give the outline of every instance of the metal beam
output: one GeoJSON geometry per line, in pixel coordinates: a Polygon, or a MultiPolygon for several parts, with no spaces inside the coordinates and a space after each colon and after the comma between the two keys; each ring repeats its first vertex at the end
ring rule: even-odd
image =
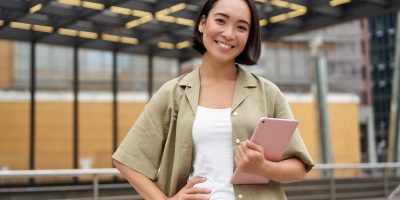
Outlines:
{"type": "Polygon", "coordinates": [[[362,0],[367,3],[371,3],[382,6],[387,6],[388,5],[388,1],[386,0],[362,0]]]}
{"type": "Polygon", "coordinates": [[[337,7],[333,7],[326,5],[319,5],[311,8],[312,10],[310,11],[317,13],[334,17],[341,17],[343,15],[343,11],[339,8],[337,7]]]}
{"type": "Polygon", "coordinates": [[[368,162],[373,163],[377,163],[376,142],[374,116],[372,98],[371,75],[370,70],[371,66],[370,53],[370,40],[368,35],[369,27],[367,19],[363,19],[361,23],[363,31],[362,38],[362,42],[364,47],[363,52],[364,50],[364,67],[365,85],[367,105],[368,112],[367,123],[367,130],[368,150],[368,162]]]}
{"type": "MultiPolygon", "coordinates": [[[[310,44],[311,48],[312,68],[312,85],[311,85],[317,112],[317,121],[319,129],[320,141],[321,163],[332,163],[331,154],[330,139],[328,117],[327,95],[328,93],[328,85],[327,66],[326,61],[321,52],[320,48],[323,42],[322,34],[318,34],[310,44]]],[[[323,175],[329,176],[329,174],[325,174],[323,175]]]]}
{"type": "MultiPolygon", "coordinates": [[[[47,33],[39,35],[36,39],[38,40],[42,40],[42,39],[51,35],[57,32],[59,28],[61,28],[69,26],[77,22],[78,20],[90,18],[90,17],[100,13],[103,11],[99,10],[90,10],[85,13],[81,15],[80,11],[75,11],[75,12],[77,16],[74,18],[60,25],[55,26],[54,31],[51,33],[47,33]]],[[[117,5],[126,1],[128,0],[119,0],[114,2],[113,1],[113,5],[117,5]]],[[[105,5],[106,7],[107,8],[112,5],[105,5]]]]}
{"type": "Polygon", "coordinates": [[[153,54],[152,52],[148,54],[148,90],[149,100],[152,97],[153,93],[153,79],[154,75],[153,70],[153,54]]]}
{"type": "Polygon", "coordinates": [[[117,148],[118,144],[118,103],[117,99],[118,89],[118,60],[117,58],[118,54],[116,49],[114,49],[112,56],[112,89],[113,99],[112,103],[113,117],[113,135],[112,133],[113,142],[112,147],[113,145],[112,151],[115,152],[117,148]]]}
{"type": "Polygon", "coordinates": [[[36,98],[35,100],[36,91],[36,41],[34,40],[31,41],[30,58],[30,110],[30,128],[29,159],[29,169],[34,171],[35,167],[35,155],[36,133],[36,98]]]}
{"type": "Polygon", "coordinates": [[[79,90],[79,60],[78,53],[79,47],[76,43],[73,50],[73,168],[78,170],[79,166],[79,102],[78,98],[79,90]]]}
{"type": "Polygon", "coordinates": [[[392,162],[392,161],[396,162],[400,161],[400,152],[399,154],[400,146],[400,131],[399,127],[400,123],[399,114],[400,94],[400,85],[399,87],[400,81],[400,11],[397,15],[396,35],[395,46],[395,65],[392,82],[392,95],[390,109],[390,114],[389,133],[388,162],[392,162]]]}

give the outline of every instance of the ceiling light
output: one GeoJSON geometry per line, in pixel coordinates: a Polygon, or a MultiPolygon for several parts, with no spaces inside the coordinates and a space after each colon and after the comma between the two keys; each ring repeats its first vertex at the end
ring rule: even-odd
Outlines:
{"type": "Polygon", "coordinates": [[[119,42],[120,40],[120,36],[107,34],[102,34],[102,39],[106,41],[113,42],[119,42]]]}
{"type": "Polygon", "coordinates": [[[58,0],[58,3],[70,5],[76,6],[80,6],[81,5],[81,1],[79,0],[58,0]]]}
{"type": "Polygon", "coordinates": [[[176,18],[172,16],[161,15],[157,15],[156,13],[156,18],[160,21],[162,21],[170,23],[174,23],[176,22],[176,18]]]}
{"type": "Polygon", "coordinates": [[[268,23],[267,19],[261,19],[263,20],[259,20],[259,26],[266,26],[268,23]]]}
{"type": "Polygon", "coordinates": [[[191,42],[189,41],[185,41],[177,43],[176,47],[178,48],[176,49],[181,49],[189,47],[191,44],[191,42]]]}
{"type": "Polygon", "coordinates": [[[181,10],[185,9],[187,5],[185,3],[181,3],[176,5],[175,5],[169,8],[168,9],[169,14],[172,13],[174,13],[181,10]]]}
{"type": "Polygon", "coordinates": [[[104,5],[103,4],[86,1],[83,1],[81,6],[87,8],[98,10],[102,10],[104,9],[104,5]]]}
{"type": "Polygon", "coordinates": [[[140,22],[137,18],[136,20],[132,20],[132,21],[126,23],[125,26],[126,29],[130,29],[135,27],[141,24],[140,23],[140,22]]]}
{"type": "Polygon", "coordinates": [[[130,29],[140,25],[148,22],[152,20],[153,19],[152,15],[150,15],[134,20],[131,21],[126,23],[125,26],[125,28],[130,29]]]}
{"type": "Polygon", "coordinates": [[[0,25],[1,27],[4,23],[4,21],[2,20],[0,20],[0,25]]]}
{"type": "Polygon", "coordinates": [[[79,37],[91,39],[97,39],[98,35],[97,33],[93,32],[83,31],[79,31],[79,37]]]}
{"type": "Polygon", "coordinates": [[[32,14],[40,10],[41,8],[42,10],[43,5],[42,4],[38,4],[30,8],[29,12],[32,14]]]}
{"type": "Polygon", "coordinates": [[[190,26],[194,26],[194,21],[189,19],[181,18],[176,18],[176,23],[182,25],[190,26]]]}
{"type": "Polygon", "coordinates": [[[145,16],[140,19],[141,22],[144,23],[151,21],[153,18],[152,14],[148,14],[150,15],[145,16]]]}
{"type": "Polygon", "coordinates": [[[289,3],[285,1],[279,0],[272,0],[271,3],[272,5],[285,8],[289,8],[289,3]]]}
{"type": "Polygon", "coordinates": [[[59,30],[58,28],[58,33],[62,35],[71,36],[76,36],[78,35],[78,31],[71,29],[60,28],[59,30]]]}
{"type": "Polygon", "coordinates": [[[274,23],[280,22],[288,19],[298,17],[307,13],[307,7],[299,4],[291,3],[281,0],[270,0],[271,4],[275,6],[284,8],[291,9],[292,11],[275,16],[271,17],[269,20],[269,22],[274,23]]]}
{"type": "Polygon", "coordinates": [[[119,7],[115,6],[111,6],[110,9],[110,11],[116,13],[126,15],[130,15],[131,13],[131,9],[127,8],[119,7]]]}
{"type": "Polygon", "coordinates": [[[168,49],[172,50],[173,48],[174,50],[175,46],[173,43],[162,42],[160,42],[157,44],[159,48],[168,49]]]}
{"type": "Polygon", "coordinates": [[[329,2],[330,6],[334,7],[335,6],[337,6],[343,4],[349,3],[351,0],[332,0],[329,2]]]}
{"type": "Polygon", "coordinates": [[[287,14],[285,13],[283,14],[282,14],[275,16],[271,17],[270,20],[271,23],[275,23],[283,21],[288,19],[289,18],[287,14]]]}
{"type": "Polygon", "coordinates": [[[50,33],[54,32],[53,31],[53,27],[40,25],[33,25],[33,28],[31,28],[35,31],[50,33]]]}
{"type": "Polygon", "coordinates": [[[175,5],[168,8],[166,8],[157,12],[156,13],[156,17],[157,15],[161,16],[164,15],[168,15],[172,13],[174,13],[178,11],[182,10],[186,8],[186,4],[185,3],[182,3],[175,5]]]}
{"type": "Polygon", "coordinates": [[[289,9],[295,10],[302,9],[306,9],[307,7],[302,5],[291,3],[290,3],[288,7],[289,7],[289,9]]]}
{"type": "Polygon", "coordinates": [[[21,29],[26,30],[30,30],[32,25],[30,24],[18,22],[11,22],[10,25],[11,28],[21,29]]]}
{"type": "Polygon", "coordinates": [[[294,18],[305,14],[307,11],[307,9],[300,9],[298,10],[292,11],[288,13],[288,17],[290,18],[294,18]]]}
{"type": "Polygon", "coordinates": [[[148,17],[149,15],[152,16],[152,13],[151,12],[147,12],[138,10],[131,10],[131,15],[139,17],[148,17]]]}
{"type": "Polygon", "coordinates": [[[139,42],[137,38],[127,37],[121,37],[121,43],[132,44],[137,44],[139,42]]]}

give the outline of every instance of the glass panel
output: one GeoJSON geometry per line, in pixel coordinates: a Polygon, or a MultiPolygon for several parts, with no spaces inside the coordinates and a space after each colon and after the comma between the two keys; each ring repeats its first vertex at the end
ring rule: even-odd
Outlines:
{"type": "Polygon", "coordinates": [[[175,59],[164,58],[158,57],[153,57],[154,61],[153,62],[153,72],[154,76],[153,81],[153,93],[157,91],[164,83],[178,76],[178,61],[175,59]]]}
{"type": "MultiPolygon", "coordinates": [[[[0,128],[1,132],[0,137],[0,170],[25,170],[29,169],[29,147],[30,125],[30,98],[28,88],[30,67],[29,63],[30,57],[30,47],[28,43],[23,43],[7,40],[0,40],[0,120],[0,128]]],[[[27,181],[26,179],[9,179],[7,180],[2,180],[0,184],[10,184],[19,183],[27,181]]]]}
{"type": "Polygon", "coordinates": [[[80,86],[79,98],[79,168],[105,168],[112,167],[111,160],[113,129],[112,112],[112,94],[111,90],[112,70],[112,53],[108,51],[103,51],[87,49],[79,49],[79,88],[80,86]]]}
{"type": "Polygon", "coordinates": [[[52,45],[38,44],[37,47],[37,94],[36,98],[37,104],[36,117],[37,115],[36,128],[36,169],[64,169],[73,167],[73,148],[72,139],[73,133],[72,126],[73,118],[72,95],[73,65],[73,49],[69,47],[64,47],[52,45]]]}

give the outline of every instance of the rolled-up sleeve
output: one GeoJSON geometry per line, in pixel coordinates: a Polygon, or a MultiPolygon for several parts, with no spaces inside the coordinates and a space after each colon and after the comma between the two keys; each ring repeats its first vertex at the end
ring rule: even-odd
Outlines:
{"type": "Polygon", "coordinates": [[[112,156],[112,158],[120,162],[130,168],[140,173],[153,180],[154,180],[157,174],[165,141],[165,128],[168,123],[168,93],[162,86],[159,91],[155,93],[128,133],[112,156]]]}
{"type": "MultiPolygon", "coordinates": [[[[314,163],[309,153],[297,128],[294,133],[289,143],[288,147],[283,156],[283,159],[286,159],[294,157],[302,161],[305,165],[307,171],[310,171],[314,165],[314,163]]],[[[294,117],[291,110],[289,105],[284,96],[280,91],[278,91],[275,100],[274,117],[276,118],[289,119],[294,119],[294,117]]]]}

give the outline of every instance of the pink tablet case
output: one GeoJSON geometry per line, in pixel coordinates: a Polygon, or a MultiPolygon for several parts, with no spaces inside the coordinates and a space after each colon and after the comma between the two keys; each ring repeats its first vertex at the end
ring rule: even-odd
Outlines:
{"type": "MultiPolygon", "coordinates": [[[[286,119],[268,118],[261,118],[250,140],[260,145],[264,148],[264,155],[268,160],[277,162],[281,160],[283,154],[286,149],[291,138],[298,124],[298,121],[286,119]]],[[[270,181],[264,177],[235,170],[234,174],[231,180],[231,184],[264,184],[270,181]]]]}

